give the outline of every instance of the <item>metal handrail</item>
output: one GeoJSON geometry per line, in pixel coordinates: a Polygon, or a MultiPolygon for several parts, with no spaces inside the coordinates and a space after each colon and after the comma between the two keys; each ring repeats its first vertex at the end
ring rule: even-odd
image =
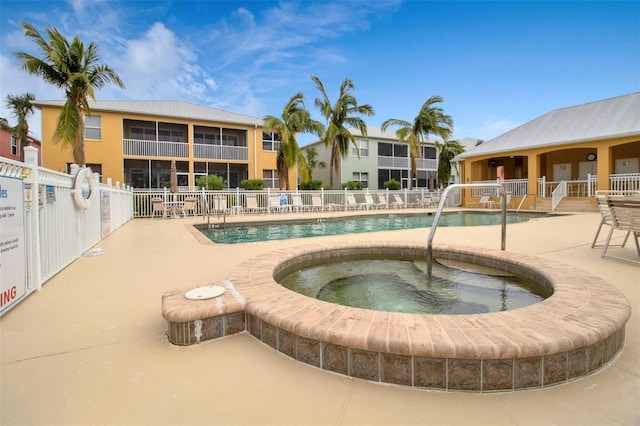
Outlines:
{"type": "Polygon", "coordinates": [[[449,185],[444,191],[441,196],[441,198],[427,241],[427,272],[428,278],[430,281],[432,274],[433,250],[432,243],[440,218],[443,209],[445,205],[448,194],[452,189],[465,188],[476,188],[481,187],[494,188],[498,188],[502,199],[501,206],[501,220],[502,224],[501,229],[501,250],[505,251],[506,245],[506,192],[502,184],[498,183],[478,183],[474,184],[457,184],[449,185]]]}

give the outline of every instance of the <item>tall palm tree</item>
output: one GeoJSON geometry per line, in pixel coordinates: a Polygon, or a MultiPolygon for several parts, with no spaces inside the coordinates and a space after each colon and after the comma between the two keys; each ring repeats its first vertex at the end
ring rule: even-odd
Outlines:
{"type": "Polygon", "coordinates": [[[416,158],[422,158],[422,145],[431,134],[439,136],[444,140],[448,139],[452,133],[453,125],[453,121],[451,117],[445,114],[442,108],[435,105],[444,101],[443,97],[435,95],[427,99],[412,122],[399,119],[390,119],[383,122],[380,129],[385,130],[390,126],[398,126],[396,133],[399,143],[407,143],[409,147],[411,166],[411,174],[412,178],[409,183],[409,189],[412,188],[413,179],[418,180],[416,158]]]}
{"type": "Polygon", "coordinates": [[[319,135],[323,132],[323,127],[322,123],[312,119],[310,114],[304,107],[304,97],[302,93],[298,93],[292,96],[284,108],[280,118],[274,116],[268,115],[264,118],[264,130],[276,132],[280,135],[280,144],[278,149],[277,166],[278,178],[280,189],[291,189],[288,173],[289,169],[298,164],[302,179],[307,180],[309,175],[307,165],[304,156],[297,143],[296,134],[300,132],[311,132],[319,135]]]}
{"type": "Polygon", "coordinates": [[[74,162],[81,167],[85,166],[84,134],[84,115],[90,115],[89,99],[95,100],[94,90],[103,88],[107,83],[112,83],[124,89],[126,87],[116,72],[108,66],[99,63],[99,47],[92,41],[87,47],[76,35],[70,43],[55,27],[49,27],[44,30],[49,40],[45,40],[35,27],[25,22],[21,22],[24,34],[35,42],[43,58],[39,58],[25,52],[16,52],[15,56],[21,60],[21,66],[27,73],[39,76],[46,82],[65,90],[66,100],[58,120],[53,137],[54,142],[60,142],[66,146],[72,146],[74,162]]]}
{"type": "Polygon", "coordinates": [[[313,180],[312,173],[316,168],[325,169],[327,166],[326,162],[317,159],[317,155],[318,155],[317,151],[314,147],[310,147],[305,150],[306,156],[306,161],[309,173],[309,180],[313,180]]]}
{"type": "Polygon", "coordinates": [[[338,174],[342,157],[347,157],[350,143],[358,149],[357,143],[353,135],[349,132],[349,128],[355,128],[359,130],[363,137],[367,137],[367,126],[362,118],[353,116],[357,114],[371,116],[375,113],[372,106],[368,104],[358,105],[356,98],[351,92],[355,87],[352,81],[348,78],[343,81],[340,88],[339,96],[333,106],[330,101],[322,83],[315,75],[311,77],[323,98],[315,98],[315,104],[327,122],[327,128],[324,133],[323,140],[326,147],[331,146],[330,170],[330,187],[333,188],[333,176],[338,174]]]}
{"type": "Polygon", "coordinates": [[[26,117],[34,112],[34,106],[31,102],[35,100],[35,95],[27,92],[22,95],[7,95],[6,102],[6,106],[11,109],[17,120],[17,124],[12,129],[12,135],[19,140],[19,155],[20,161],[24,161],[24,152],[23,147],[27,144],[29,132],[29,126],[26,117]]]}
{"type": "Polygon", "coordinates": [[[442,143],[436,142],[436,148],[439,153],[438,158],[437,180],[439,187],[443,188],[447,187],[451,176],[452,165],[451,160],[458,155],[464,152],[465,148],[456,140],[449,140],[442,143]]]}

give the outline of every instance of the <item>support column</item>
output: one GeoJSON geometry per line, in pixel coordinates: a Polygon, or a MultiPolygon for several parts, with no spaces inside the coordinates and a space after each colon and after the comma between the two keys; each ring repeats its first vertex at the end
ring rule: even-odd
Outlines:
{"type": "Polygon", "coordinates": [[[609,176],[613,173],[613,164],[612,164],[610,147],[605,145],[606,146],[599,146],[597,149],[597,190],[610,190],[610,180],[609,176]]]}

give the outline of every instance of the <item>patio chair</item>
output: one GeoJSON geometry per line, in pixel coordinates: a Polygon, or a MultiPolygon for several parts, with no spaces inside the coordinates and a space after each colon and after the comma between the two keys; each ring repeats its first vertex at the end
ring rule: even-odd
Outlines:
{"type": "Polygon", "coordinates": [[[168,215],[170,214],[170,211],[165,204],[162,198],[153,198],[151,199],[152,209],[152,218],[156,216],[156,214],[161,214],[163,219],[168,215]]]}
{"type": "MultiPolygon", "coordinates": [[[[599,210],[601,214],[601,221],[599,225],[591,246],[591,248],[604,247],[604,244],[596,244],[603,225],[612,226],[612,222],[611,213],[609,207],[607,203],[607,196],[605,195],[596,194],[595,198],[599,210]]],[[[627,241],[631,231],[627,231],[626,235],[622,243],[618,245],[609,245],[610,247],[614,246],[621,247],[625,247],[627,241]]]]}
{"type": "Polygon", "coordinates": [[[601,254],[602,258],[608,257],[633,263],[640,264],[640,197],[607,196],[607,203],[611,216],[611,222],[610,229],[601,254]],[[619,230],[631,232],[636,248],[636,252],[639,258],[637,261],[629,258],[616,255],[609,254],[608,251],[614,230],[619,230]]]}
{"type": "Polygon", "coordinates": [[[419,207],[423,208],[427,208],[436,206],[437,205],[434,201],[433,197],[431,193],[426,193],[423,197],[419,199],[417,203],[419,207]]]}
{"type": "Polygon", "coordinates": [[[227,214],[228,212],[227,199],[225,195],[216,195],[213,199],[213,207],[212,212],[218,214],[227,214]]]}
{"type": "Polygon", "coordinates": [[[258,202],[257,195],[253,194],[248,194],[250,195],[246,195],[246,204],[245,211],[248,213],[256,213],[265,212],[268,210],[264,207],[261,207],[258,202]]]}
{"type": "Polygon", "coordinates": [[[189,211],[194,217],[196,215],[197,201],[195,198],[189,197],[190,198],[185,198],[184,203],[181,208],[182,214],[186,217],[189,211]]]}

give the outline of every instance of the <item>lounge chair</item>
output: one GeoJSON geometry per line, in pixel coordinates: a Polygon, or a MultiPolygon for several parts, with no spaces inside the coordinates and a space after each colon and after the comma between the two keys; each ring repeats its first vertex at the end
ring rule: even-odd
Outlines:
{"type": "Polygon", "coordinates": [[[286,196],[276,195],[269,195],[268,202],[268,212],[274,212],[278,213],[287,212],[291,211],[291,207],[288,203],[286,196]]]}
{"type": "Polygon", "coordinates": [[[640,264],[640,197],[607,196],[606,200],[611,216],[611,222],[610,229],[601,254],[602,258],[608,257],[633,263],[640,264]],[[636,247],[636,251],[639,259],[635,260],[625,257],[609,254],[608,251],[614,230],[620,230],[630,232],[636,247]]]}
{"type": "Polygon", "coordinates": [[[418,206],[422,208],[436,207],[437,203],[434,199],[432,194],[430,193],[426,193],[422,198],[418,200],[418,206]]]}
{"type": "Polygon", "coordinates": [[[374,209],[378,208],[378,204],[374,202],[373,197],[371,194],[365,194],[364,197],[364,203],[362,203],[362,208],[364,208],[368,210],[370,209],[374,209]]]}
{"type": "Polygon", "coordinates": [[[292,203],[291,208],[297,212],[306,211],[311,211],[311,210],[313,206],[304,204],[302,200],[302,196],[298,193],[293,193],[295,194],[291,194],[291,199],[292,203]]]}
{"type": "Polygon", "coordinates": [[[378,199],[378,203],[377,205],[380,209],[382,208],[387,209],[389,208],[389,204],[388,202],[385,194],[379,194],[377,195],[378,199]]]}
{"type": "Polygon", "coordinates": [[[470,206],[475,207],[480,207],[484,208],[491,207],[493,203],[494,202],[490,200],[490,196],[488,195],[482,195],[478,201],[474,203],[470,203],[470,206]]]}
{"type": "Polygon", "coordinates": [[[406,205],[404,201],[400,195],[398,194],[393,194],[392,197],[393,197],[393,201],[390,205],[394,208],[406,208],[406,205]]]}
{"type": "Polygon", "coordinates": [[[311,199],[312,203],[311,208],[312,211],[323,211],[326,209],[325,208],[322,202],[322,198],[321,198],[320,194],[312,194],[311,199]]]}
{"type": "Polygon", "coordinates": [[[213,205],[212,212],[218,214],[228,214],[227,200],[226,196],[222,195],[216,195],[213,199],[213,205]]]}
{"type": "Polygon", "coordinates": [[[346,199],[346,209],[349,210],[355,210],[364,208],[364,205],[362,205],[356,201],[355,196],[352,194],[347,194],[346,199]]]}
{"type": "Polygon", "coordinates": [[[248,213],[255,213],[266,212],[266,208],[265,207],[261,207],[258,202],[257,195],[253,194],[250,194],[245,196],[246,204],[245,211],[248,213]]]}

